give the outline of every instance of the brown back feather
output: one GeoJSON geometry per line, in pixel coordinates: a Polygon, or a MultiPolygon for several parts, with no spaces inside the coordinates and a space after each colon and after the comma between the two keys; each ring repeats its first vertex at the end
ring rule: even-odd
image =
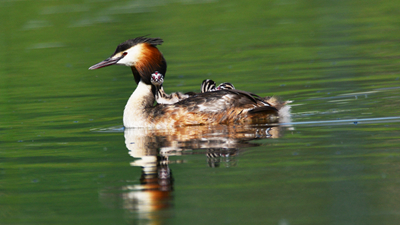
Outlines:
{"type": "Polygon", "coordinates": [[[152,107],[154,118],[151,120],[160,122],[175,121],[173,126],[192,125],[217,124],[227,124],[248,123],[261,122],[270,123],[277,122],[277,109],[269,105],[258,96],[247,92],[227,89],[213,92],[200,93],[171,105],[156,105],[153,109],[152,107]]]}

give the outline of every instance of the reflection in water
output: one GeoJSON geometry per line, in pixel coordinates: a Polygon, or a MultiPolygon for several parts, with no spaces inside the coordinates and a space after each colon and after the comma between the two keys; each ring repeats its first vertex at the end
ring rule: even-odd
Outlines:
{"type": "Polygon", "coordinates": [[[169,165],[179,163],[185,163],[185,160],[170,160],[170,156],[201,154],[205,155],[207,161],[206,165],[210,167],[233,167],[237,165],[236,157],[246,148],[259,146],[259,144],[249,142],[256,139],[275,138],[279,138],[287,127],[277,126],[263,126],[259,125],[247,126],[237,126],[218,125],[214,126],[203,126],[181,127],[159,130],[142,128],[132,129],[127,129],[124,131],[125,139],[125,143],[130,155],[136,160],[131,162],[131,166],[137,166],[142,168],[142,172],[139,184],[133,185],[127,185],[117,189],[122,190],[122,194],[111,194],[112,191],[108,190],[103,191],[101,195],[104,204],[110,205],[110,201],[120,195],[122,201],[121,205],[129,215],[137,215],[133,216],[140,221],[139,224],[159,224],[166,219],[171,217],[171,209],[173,198],[174,180],[169,165]]]}
{"type": "Polygon", "coordinates": [[[137,211],[140,220],[151,221],[151,224],[158,224],[158,221],[165,217],[170,217],[164,214],[164,216],[158,213],[163,209],[168,209],[171,205],[173,185],[173,178],[166,159],[162,157],[152,156],[145,156],[140,160],[133,162],[132,165],[142,167],[142,174],[140,180],[140,185],[128,185],[123,187],[124,194],[122,194],[123,204],[123,208],[130,212],[137,211]]]}
{"type": "Polygon", "coordinates": [[[140,128],[134,129],[128,129],[124,130],[126,147],[128,148],[130,155],[136,159],[131,165],[142,167],[142,175],[140,179],[140,185],[128,186],[122,187],[125,192],[122,196],[123,200],[123,207],[129,211],[135,210],[138,214],[138,219],[149,221],[150,224],[158,224],[164,219],[170,217],[167,209],[172,206],[173,177],[169,165],[175,163],[184,163],[184,161],[170,161],[169,156],[196,154],[204,154],[207,158],[207,165],[210,167],[218,167],[222,165],[227,167],[236,166],[236,161],[235,157],[245,148],[260,145],[249,142],[252,140],[267,138],[276,138],[281,137],[284,127],[258,126],[234,126],[218,125],[216,126],[204,126],[180,127],[163,130],[157,130],[140,128]]]}

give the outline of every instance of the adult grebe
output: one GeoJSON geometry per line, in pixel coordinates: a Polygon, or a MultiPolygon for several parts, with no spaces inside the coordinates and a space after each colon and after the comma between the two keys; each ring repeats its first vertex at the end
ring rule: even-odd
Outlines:
{"type": "Polygon", "coordinates": [[[155,46],[162,44],[163,40],[159,38],[138,37],[121,43],[113,54],[105,60],[88,68],[92,70],[116,64],[123,65],[131,67],[135,80],[138,85],[130,97],[125,107],[123,118],[124,126],[128,128],[135,127],[155,127],[159,128],[175,126],[212,124],[232,124],[255,123],[274,123],[279,121],[278,107],[273,107],[263,98],[251,93],[234,89],[227,89],[210,92],[200,93],[186,99],[180,101],[174,104],[158,104],[154,106],[156,88],[151,83],[151,74],[157,71],[165,76],[167,65],[162,53],[155,46]]]}

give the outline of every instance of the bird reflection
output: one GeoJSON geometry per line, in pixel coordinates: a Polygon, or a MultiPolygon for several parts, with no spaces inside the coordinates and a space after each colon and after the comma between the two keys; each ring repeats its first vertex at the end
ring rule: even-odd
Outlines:
{"type": "Polygon", "coordinates": [[[208,150],[211,152],[220,152],[224,155],[233,153],[244,148],[258,146],[258,144],[248,142],[255,139],[276,138],[280,137],[284,128],[279,126],[272,127],[268,126],[235,126],[217,125],[215,126],[202,126],[180,127],[160,130],[144,129],[145,128],[129,129],[125,129],[125,143],[130,155],[135,158],[140,158],[148,156],[155,156],[160,155],[166,157],[173,155],[196,154],[206,154],[208,150]],[[196,149],[196,153],[192,152],[196,149]]]}
{"type": "Polygon", "coordinates": [[[123,187],[122,202],[123,207],[128,212],[136,214],[135,218],[139,220],[139,224],[161,224],[167,218],[172,217],[171,210],[173,200],[174,180],[170,166],[179,163],[185,163],[185,161],[176,156],[173,161],[170,156],[175,156],[200,154],[204,155],[206,160],[205,166],[214,167],[233,167],[237,165],[237,157],[242,152],[251,147],[259,146],[261,144],[249,142],[256,139],[277,138],[282,136],[283,132],[288,127],[274,126],[236,126],[219,125],[215,126],[204,126],[178,127],[160,130],[140,128],[134,129],[125,129],[124,133],[125,139],[125,143],[130,155],[135,159],[130,165],[141,167],[141,176],[139,184],[135,185],[127,185],[123,187]]]}
{"type": "Polygon", "coordinates": [[[122,195],[123,203],[123,208],[131,212],[138,212],[138,219],[144,221],[149,221],[152,223],[144,223],[147,224],[158,224],[165,217],[170,217],[168,216],[164,216],[157,212],[161,212],[164,209],[170,208],[172,200],[173,181],[173,177],[165,158],[161,156],[146,156],[144,159],[133,162],[132,165],[142,167],[142,173],[139,185],[127,185],[122,188],[124,192],[122,195]]]}

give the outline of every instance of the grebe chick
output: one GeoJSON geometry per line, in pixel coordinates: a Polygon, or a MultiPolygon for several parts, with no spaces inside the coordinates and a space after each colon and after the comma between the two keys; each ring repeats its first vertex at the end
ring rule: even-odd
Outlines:
{"type": "Polygon", "coordinates": [[[234,85],[228,82],[224,82],[224,83],[219,84],[219,86],[217,86],[216,90],[229,89],[235,89],[234,85]]]}
{"type": "MultiPolygon", "coordinates": [[[[264,98],[264,102],[265,101],[270,105],[275,108],[278,109],[280,120],[280,122],[284,122],[287,123],[291,122],[290,113],[290,108],[291,108],[288,104],[293,102],[291,101],[281,101],[281,100],[277,98],[272,96],[272,97],[269,96],[264,98]]],[[[226,89],[235,89],[234,85],[230,83],[226,82],[219,84],[216,88],[216,83],[212,80],[211,79],[207,79],[202,82],[201,89],[201,93],[216,91],[226,89]]]]}
{"type": "Polygon", "coordinates": [[[123,65],[131,67],[135,80],[138,85],[130,97],[124,109],[123,121],[126,128],[137,127],[151,127],[162,128],[175,126],[198,125],[208,124],[212,125],[217,124],[269,123],[274,123],[279,122],[279,116],[278,109],[272,106],[263,98],[251,93],[234,89],[227,89],[211,92],[200,93],[186,99],[184,99],[174,104],[160,104],[154,105],[156,88],[151,83],[151,74],[157,71],[165,76],[167,66],[166,62],[162,54],[156,46],[162,44],[163,40],[159,38],[138,37],[124,42],[118,46],[115,52],[107,59],[88,68],[92,70],[112,65],[123,65]]]}
{"type": "Polygon", "coordinates": [[[234,85],[230,83],[226,82],[219,84],[216,88],[216,84],[213,80],[207,79],[203,81],[201,87],[201,91],[202,93],[226,89],[235,89],[234,85]]]}
{"type": "MultiPolygon", "coordinates": [[[[163,85],[164,80],[163,75],[157,71],[151,75],[151,82],[156,88],[156,92],[155,97],[158,104],[173,104],[196,94],[197,93],[189,92],[184,94],[180,92],[176,92],[169,94],[165,93],[165,92],[162,85],[163,85]]],[[[235,89],[233,85],[232,84],[227,82],[223,83],[222,83],[217,87],[215,87],[215,83],[213,80],[207,79],[202,82],[201,89],[201,93],[208,92],[225,89],[235,89]]]]}
{"type": "Polygon", "coordinates": [[[194,94],[188,93],[184,94],[180,92],[175,92],[168,95],[165,92],[162,85],[164,81],[163,75],[161,74],[157,71],[151,75],[151,82],[156,88],[155,97],[158,104],[173,104],[189,97],[194,94]]]}

